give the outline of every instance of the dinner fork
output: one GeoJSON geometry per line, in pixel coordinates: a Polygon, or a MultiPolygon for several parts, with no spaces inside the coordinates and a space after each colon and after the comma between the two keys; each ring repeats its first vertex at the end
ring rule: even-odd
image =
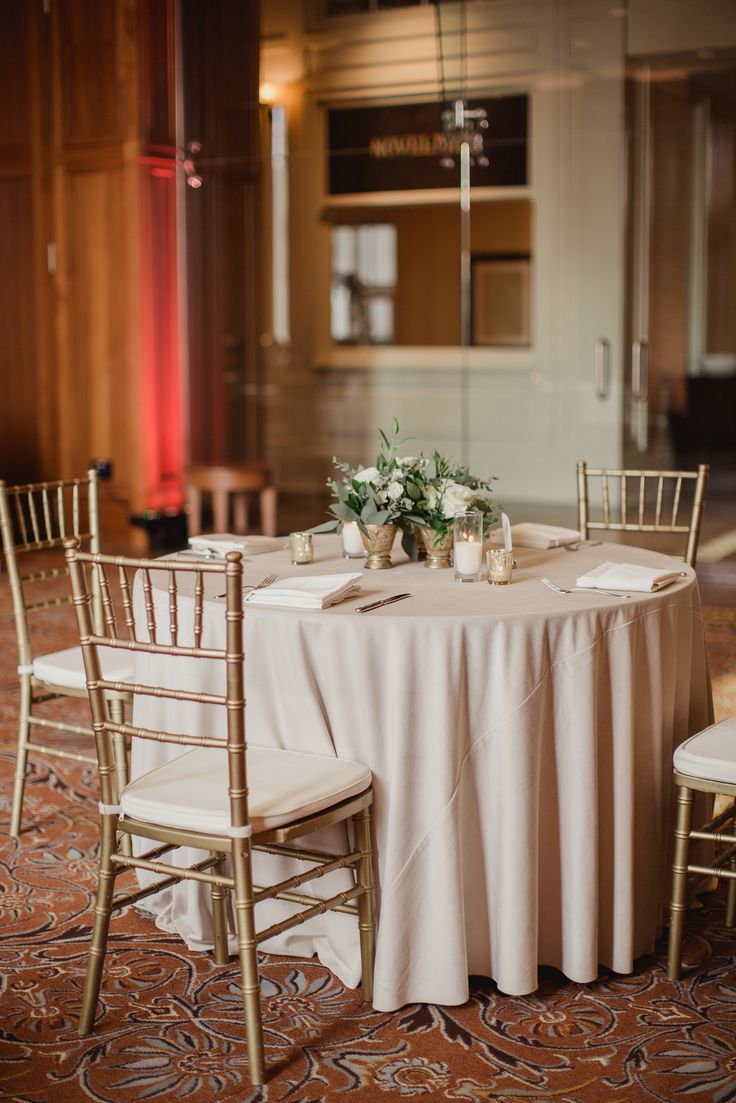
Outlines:
{"type": "Polygon", "coordinates": [[[576,592],[598,593],[608,596],[622,598],[628,598],[630,595],[598,588],[586,587],[563,588],[545,577],[539,579],[548,589],[561,594],[570,594],[576,592]]]}
{"type": "MultiPolygon", "coordinates": [[[[278,573],[273,573],[268,575],[267,575],[258,583],[254,585],[244,585],[243,590],[253,591],[272,585],[278,578],[278,573]]],[[[216,598],[222,598],[226,597],[226,592],[216,595],[216,598]]]]}

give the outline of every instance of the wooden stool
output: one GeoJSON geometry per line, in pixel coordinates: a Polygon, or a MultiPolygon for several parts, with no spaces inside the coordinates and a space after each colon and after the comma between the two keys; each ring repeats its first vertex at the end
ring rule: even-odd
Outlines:
{"type": "Polygon", "coordinates": [[[212,500],[214,531],[221,532],[248,533],[248,496],[257,493],[259,497],[261,526],[263,533],[274,537],[277,533],[276,509],[277,492],[273,483],[271,467],[265,463],[255,461],[238,465],[216,466],[195,466],[190,469],[188,480],[188,500],[190,508],[189,535],[201,534],[202,518],[202,493],[208,493],[212,500]],[[229,509],[231,496],[233,507],[233,524],[231,529],[229,522],[229,509]]]}

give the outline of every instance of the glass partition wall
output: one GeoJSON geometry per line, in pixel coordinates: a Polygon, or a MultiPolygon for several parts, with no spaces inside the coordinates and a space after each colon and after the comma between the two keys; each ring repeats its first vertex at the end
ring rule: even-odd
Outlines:
{"type": "MultiPolygon", "coordinates": [[[[515,518],[574,521],[575,459],[605,466],[649,462],[653,428],[662,427],[671,458],[674,420],[662,416],[663,403],[676,414],[677,380],[647,405],[642,396],[645,282],[664,272],[685,220],[698,233],[691,208],[665,217],[661,194],[651,207],[652,164],[675,194],[688,174],[688,188],[715,189],[713,174],[698,184],[690,156],[667,158],[667,115],[657,99],[672,84],[672,57],[697,59],[700,75],[685,96],[691,111],[692,88],[730,88],[727,77],[708,76],[714,60],[728,69],[728,35],[736,45],[736,30],[719,24],[716,4],[709,19],[678,20],[666,0],[558,0],[444,0],[429,2],[284,3],[262,0],[261,82],[264,165],[259,389],[264,444],[277,466],[288,527],[318,522],[326,504],[324,485],[334,454],[356,464],[373,462],[378,429],[398,418],[408,451],[441,449],[483,476],[498,475],[497,497],[513,505],[515,518]]],[[[697,321],[698,252],[689,244],[688,274],[648,292],[662,332],[680,326],[693,364],[698,328],[717,311],[718,284],[697,321]]],[[[733,173],[733,148],[722,111],[715,129],[722,174],[733,173]]],[[[734,198],[719,186],[705,234],[721,201],[733,213],[734,198]]],[[[701,352],[733,353],[729,335],[719,335],[720,347],[701,352]]],[[[713,248],[726,257],[723,238],[730,214],[713,248]]]]}

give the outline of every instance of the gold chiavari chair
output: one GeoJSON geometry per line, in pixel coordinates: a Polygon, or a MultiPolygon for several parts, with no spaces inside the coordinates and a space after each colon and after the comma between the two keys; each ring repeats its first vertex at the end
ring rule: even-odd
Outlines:
{"type": "MultiPolygon", "coordinates": [[[[66,567],[62,557],[64,540],[73,537],[87,544],[92,551],[100,551],[100,539],[97,472],[91,468],[85,478],[11,486],[0,481],[0,527],[12,600],[18,652],[18,673],[20,684],[19,728],[10,835],[18,838],[20,834],[28,759],[31,752],[95,764],[95,757],[31,739],[32,729],[41,727],[91,737],[93,733],[90,727],[37,714],[37,706],[64,697],[86,698],[87,694],[82,654],[78,645],[51,653],[35,655],[29,621],[54,608],[72,603],[67,587],[60,596],[53,581],[65,578],[66,567]],[[57,558],[58,566],[32,564],[30,553],[49,553],[57,558]],[[19,564],[29,562],[29,570],[23,573],[19,564]]],[[[113,671],[108,654],[105,659],[107,673],[118,678],[129,677],[131,663],[116,654],[113,671]]],[[[118,781],[121,786],[127,779],[125,746],[118,742],[116,753],[118,781]]],[[[124,698],[114,693],[108,701],[111,712],[119,718],[123,716],[124,698]]],[[[94,609],[96,624],[102,629],[102,605],[97,598],[94,609]]]]}
{"type": "Polygon", "coordinates": [[[588,540],[592,531],[610,531],[660,534],[680,534],[687,537],[684,560],[691,567],[695,567],[709,466],[704,464],[699,465],[697,471],[590,469],[584,461],[577,461],[578,498],[578,521],[581,539],[588,540]],[[594,500],[590,492],[593,480],[601,491],[594,500]],[[685,489],[692,486],[692,495],[685,489]]]}
{"type": "Polygon", "coordinates": [[[216,964],[228,963],[226,897],[233,894],[251,1083],[263,1083],[264,1065],[257,948],[261,942],[330,909],[355,915],[359,923],[363,996],[372,1000],[374,937],[370,812],[373,797],[370,771],[363,765],[334,758],[260,746],[247,748],[245,734],[242,570],[241,553],[230,552],[225,561],[174,563],[81,553],[73,540],[66,548],[95,731],[101,787],[102,843],[93,933],[79,1031],[84,1037],[93,1029],[111,913],[184,879],[210,884],[216,964]],[[98,649],[103,644],[145,656],[161,655],[217,664],[226,692],[195,692],[154,685],[108,681],[101,676],[98,649]],[[191,735],[113,721],[105,709],[104,693],[128,691],[143,703],[146,696],[201,705],[224,708],[225,740],[212,734],[191,735]],[[112,738],[118,735],[168,743],[191,750],[131,781],[118,795],[115,790],[112,738]],[[250,859],[254,850],[296,858],[312,867],[272,886],[254,886],[250,859]],[[297,840],[317,829],[352,819],[354,843],[341,854],[326,854],[304,848],[297,840]],[[214,634],[205,630],[205,584],[209,575],[219,591],[225,575],[225,647],[203,646],[214,634]],[[355,870],[355,885],[324,900],[299,892],[303,883],[344,867],[355,870]],[[261,900],[282,899],[302,907],[297,913],[257,932],[253,910],[261,900]],[[84,564],[97,573],[108,635],[103,638],[94,631],[84,564]],[[160,874],[160,880],[144,888],[114,895],[115,877],[132,867],[160,874]],[[159,859],[179,846],[209,851],[209,856],[185,869],[159,859]],[[157,844],[133,858],[115,844],[119,834],[157,844]],[[136,571],[143,610],[137,621],[134,610],[136,571]],[[110,572],[117,572],[117,606],[110,585],[110,572]],[[232,861],[232,877],[226,874],[225,857],[232,861]]]}
{"type": "Polygon", "coordinates": [[[736,824],[734,820],[736,789],[736,716],[732,716],[689,738],[675,750],[673,758],[675,783],[677,787],[677,816],[671,902],[668,956],[668,977],[677,981],[680,975],[682,938],[688,875],[726,879],[728,883],[725,926],[732,929],[736,923],[736,824]],[[693,800],[696,791],[731,796],[732,802],[726,809],[698,830],[692,830],[693,800]],[[711,865],[689,864],[689,845],[691,840],[709,840],[724,846],[711,865]],[[730,822],[730,834],[723,833],[722,828],[730,822]]]}

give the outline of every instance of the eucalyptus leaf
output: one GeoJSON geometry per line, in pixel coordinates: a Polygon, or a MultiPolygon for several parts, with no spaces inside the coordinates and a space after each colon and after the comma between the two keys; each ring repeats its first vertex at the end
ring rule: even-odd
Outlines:
{"type": "Polygon", "coordinates": [[[406,527],[402,532],[401,544],[403,549],[412,561],[417,561],[419,557],[419,553],[416,540],[414,534],[406,527]]]}
{"type": "Polygon", "coordinates": [[[337,528],[340,523],[338,520],[331,520],[306,530],[308,532],[316,534],[319,533],[323,533],[333,531],[337,528]]]}
{"type": "Polygon", "coordinates": [[[334,504],[332,508],[334,515],[342,521],[351,521],[356,519],[356,514],[352,507],[341,501],[334,504]]]}

